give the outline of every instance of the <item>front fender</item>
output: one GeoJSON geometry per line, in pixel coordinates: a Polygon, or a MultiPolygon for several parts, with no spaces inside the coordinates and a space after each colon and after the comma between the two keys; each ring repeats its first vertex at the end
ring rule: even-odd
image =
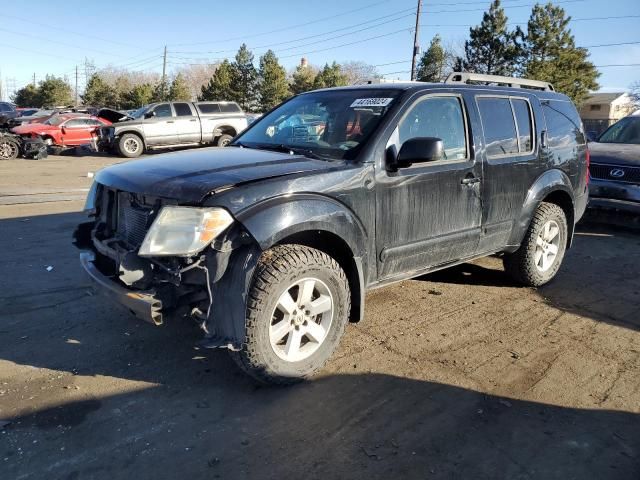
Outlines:
{"type": "Polygon", "coordinates": [[[314,194],[297,194],[276,197],[257,204],[236,214],[236,218],[256,240],[262,250],[266,250],[289,236],[306,231],[325,231],[336,235],[347,243],[355,257],[363,257],[367,251],[368,234],[362,223],[352,210],[337,200],[326,196],[314,194]]]}
{"type": "MultiPolygon", "coordinates": [[[[528,229],[536,209],[543,200],[551,193],[557,191],[561,191],[567,193],[571,199],[572,205],[575,205],[573,188],[570,179],[563,171],[557,169],[547,170],[547,171],[540,175],[529,189],[526,197],[519,217],[513,229],[508,245],[513,248],[519,247],[528,229]]],[[[573,231],[573,224],[568,225],[571,235],[573,231]]]]}

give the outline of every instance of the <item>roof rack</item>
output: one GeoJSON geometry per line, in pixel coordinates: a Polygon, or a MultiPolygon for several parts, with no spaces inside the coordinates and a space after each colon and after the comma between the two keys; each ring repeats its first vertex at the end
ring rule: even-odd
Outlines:
{"type": "Polygon", "coordinates": [[[465,72],[452,72],[446,79],[444,83],[448,84],[465,83],[463,84],[476,83],[482,83],[504,85],[509,87],[534,89],[546,91],[555,91],[553,85],[548,82],[512,77],[494,75],[480,74],[465,72]]]}

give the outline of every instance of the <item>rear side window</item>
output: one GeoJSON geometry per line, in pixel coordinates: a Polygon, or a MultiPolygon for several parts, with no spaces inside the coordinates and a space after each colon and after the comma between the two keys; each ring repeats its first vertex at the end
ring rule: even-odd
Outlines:
{"type": "Polygon", "coordinates": [[[513,98],[511,100],[518,130],[520,150],[521,153],[530,152],[533,148],[532,143],[533,131],[531,118],[532,118],[529,102],[523,99],[517,99],[513,98]]]}
{"type": "Polygon", "coordinates": [[[576,110],[571,103],[560,101],[544,101],[542,104],[543,110],[547,125],[549,147],[556,148],[568,147],[585,143],[585,139],[582,131],[580,119],[576,110]]]}
{"type": "Polygon", "coordinates": [[[177,116],[191,116],[194,114],[193,113],[189,104],[187,103],[174,103],[174,108],[177,116]]]}
{"type": "Polygon", "coordinates": [[[478,99],[478,106],[480,111],[486,144],[486,153],[488,157],[496,157],[517,154],[519,153],[518,146],[516,127],[509,98],[498,98],[484,97],[478,99]]]}
{"type": "Polygon", "coordinates": [[[206,103],[201,103],[203,104],[198,104],[198,108],[202,114],[211,114],[220,113],[220,108],[218,104],[206,103]]]}
{"type": "Polygon", "coordinates": [[[226,113],[236,113],[241,112],[241,110],[239,106],[235,103],[223,103],[219,104],[221,112],[226,113]]]}

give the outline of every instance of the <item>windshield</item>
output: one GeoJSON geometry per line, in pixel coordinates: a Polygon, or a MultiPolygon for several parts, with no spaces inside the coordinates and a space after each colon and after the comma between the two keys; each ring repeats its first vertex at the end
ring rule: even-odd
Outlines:
{"type": "Polygon", "coordinates": [[[301,150],[300,153],[333,159],[353,159],[371,135],[401,92],[401,90],[361,89],[333,90],[314,92],[296,97],[277,108],[267,115],[255,121],[253,125],[232,144],[254,148],[264,148],[301,150]]]}
{"type": "Polygon", "coordinates": [[[603,143],[639,144],[640,144],[640,117],[628,117],[619,121],[610,127],[599,137],[598,142],[603,143]]]}
{"type": "Polygon", "coordinates": [[[60,125],[65,119],[59,116],[55,115],[54,115],[45,122],[43,122],[47,125],[60,125]]]}

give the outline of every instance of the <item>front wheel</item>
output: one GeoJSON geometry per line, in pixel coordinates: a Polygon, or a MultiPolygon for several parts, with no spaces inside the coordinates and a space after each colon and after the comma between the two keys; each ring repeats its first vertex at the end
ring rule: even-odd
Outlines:
{"type": "Polygon", "coordinates": [[[132,134],[125,134],[120,137],[118,144],[118,148],[122,156],[129,158],[137,158],[143,153],[144,149],[144,144],[142,140],[138,135],[132,134]]]}
{"type": "Polygon", "coordinates": [[[520,248],[516,252],[504,255],[504,262],[505,270],[518,282],[528,286],[538,287],[547,283],[555,277],[561,265],[566,249],[568,230],[566,216],[562,208],[555,204],[543,202],[537,209],[520,248]]]}
{"type": "Polygon", "coordinates": [[[264,252],[256,268],[248,298],[245,342],[240,352],[231,352],[232,357],[241,368],[253,377],[265,383],[287,384],[306,378],[322,367],[338,345],[347,323],[350,306],[350,291],[345,273],[335,260],[319,250],[299,245],[281,245],[264,252]]]}
{"type": "Polygon", "coordinates": [[[233,138],[232,136],[227,134],[224,134],[217,138],[216,145],[219,147],[225,147],[231,142],[233,138]]]}

